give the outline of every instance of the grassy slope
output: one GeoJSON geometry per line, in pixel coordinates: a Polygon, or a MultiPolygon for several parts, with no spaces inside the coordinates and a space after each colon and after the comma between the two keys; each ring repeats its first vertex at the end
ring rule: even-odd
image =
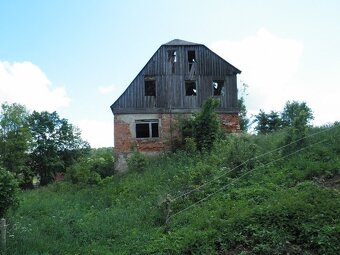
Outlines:
{"type": "Polygon", "coordinates": [[[340,201],[338,187],[326,185],[329,178],[335,178],[339,175],[340,163],[340,126],[307,139],[308,144],[326,140],[288,157],[277,161],[282,156],[279,150],[251,161],[232,171],[231,169],[250,158],[261,155],[278,147],[284,133],[277,133],[272,135],[251,137],[230,137],[219,143],[210,155],[203,155],[180,153],[166,155],[153,159],[143,173],[130,173],[123,176],[115,176],[113,181],[99,186],[82,186],[65,183],[57,183],[47,187],[23,193],[21,205],[9,218],[8,254],[240,254],[281,254],[289,252],[293,254],[339,254],[340,248],[338,241],[340,232],[339,216],[340,212],[340,201]],[[221,175],[225,175],[196,192],[175,200],[171,205],[174,214],[203,199],[209,194],[215,193],[206,200],[171,218],[168,226],[164,225],[166,211],[164,201],[167,194],[171,194],[172,198],[197,187],[221,175]]]}

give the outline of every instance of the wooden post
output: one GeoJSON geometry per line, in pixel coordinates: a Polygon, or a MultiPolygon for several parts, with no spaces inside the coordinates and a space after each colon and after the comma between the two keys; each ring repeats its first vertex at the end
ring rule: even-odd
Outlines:
{"type": "Polygon", "coordinates": [[[1,218],[0,226],[1,238],[1,245],[5,250],[6,244],[6,229],[7,225],[6,224],[6,220],[3,218],[1,218]]]}
{"type": "Polygon", "coordinates": [[[168,232],[169,228],[170,219],[172,211],[172,210],[171,206],[173,201],[170,194],[167,194],[166,198],[164,202],[165,206],[165,232],[168,232]]]}

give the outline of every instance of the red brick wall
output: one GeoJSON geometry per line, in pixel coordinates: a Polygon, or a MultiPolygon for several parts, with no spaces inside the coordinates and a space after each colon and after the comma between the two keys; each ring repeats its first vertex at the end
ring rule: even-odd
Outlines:
{"type": "Polygon", "coordinates": [[[225,114],[227,113],[221,113],[223,114],[219,114],[222,128],[224,128],[228,131],[232,133],[236,133],[240,132],[240,121],[239,117],[237,113],[231,113],[225,114]]]}
{"type": "MultiPolygon", "coordinates": [[[[120,118],[120,115],[114,115],[114,135],[115,151],[118,153],[126,153],[131,152],[134,148],[142,152],[158,152],[167,151],[171,149],[171,142],[178,137],[178,131],[176,132],[173,127],[176,121],[175,115],[171,114],[159,114],[158,117],[160,120],[160,128],[159,132],[160,136],[159,138],[138,139],[134,138],[131,133],[131,129],[134,129],[134,122],[130,124],[120,118]]],[[[240,127],[238,113],[234,114],[220,114],[221,123],[222,127],[227,129],[230,132],[235,133],[240,131],[240,127]]],[[[134,120],[130,117],[130,121],[134,120]]]]}
{"type": "Polygon", "coordinates": [[[119,115],[114,115],[114,141],[115,151],[118,152],[126,152],[130,151],[132,144],[132,136],[130,132],[129,124],[119,120],[119,115]]]}
{"type": "Polygon", "coordinates": [[[134,123],[135,122],[131,123],[132,126],[119,118],[119,115],[115,115],[114,120],[114,136],[115,150],[119,153],[125,153],[130,152],[134,149],[144,152],[159,152],[171,149],[170,148],[170,138],[171,140],[170,129],[171,122],[170,114],[159,114],[160,123],[159,138],[149,138],[145,139],[141,138],[135,139],[131,133],[130,128],[134,129],[134,123]]]}

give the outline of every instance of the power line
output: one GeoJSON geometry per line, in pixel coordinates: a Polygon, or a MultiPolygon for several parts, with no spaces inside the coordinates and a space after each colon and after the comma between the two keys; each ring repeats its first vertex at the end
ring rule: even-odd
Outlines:
{"type": "Polygon", "coordinates": [[[323,140],[318,142],[316,142],[306,147],[300,149],[287,155],[281,157],[277,159],[271,161],[265,164],[255,168],[249,171],[234,179],[229,183],[223,186],[219,189],[209,194],[205,197],[196,202],[181,210],[169,216],[168,220],[179,214],[184,212],[202,202],[206,200],[217,193],[223,190],[243,177],[254,171],[259,168],[263,167],[270,164],[283,159],[300,152],[308,148],[317,144],[323,143],[324,142],[328,140],[326,139],[323,140]]]}
{"type": "Polygon", "coordinates": [[[199,186],[173,198],[173,201],[175,201],[182,197],[186,196],[198,190],[223,177],[237,169],[251,161],[262,157],[272,153],[280,150],[284,148],[294,144],[304,139],[312,137],[331,130],[337,127],[338,126],[333,126],[333,127],[311,134],[296,140],[290,143],[270,151],[266,152],[262,154],[251,158],[245,161],[228,171],[217,177],[216,177],[209,181],[199,186]]]}

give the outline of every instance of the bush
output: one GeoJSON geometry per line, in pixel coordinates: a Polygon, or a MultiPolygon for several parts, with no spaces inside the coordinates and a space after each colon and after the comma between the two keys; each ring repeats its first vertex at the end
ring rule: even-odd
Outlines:
{"type": "Polygon", "coordinates": [[[8,171],[7,171],[1,167],[0,168],[0,218],[4,216],[7,210],[12,206],[16,206],[18,203],[18,199],[17,195],[18,191],[18,183],[13,175],[8,171]]]}
{"type": "Polygon", "coordinates": [[[204,103],[201,111],[196,114],[194,119],[193,132],[194,137],[197,145],[197,149],[201,151],[205,150],[209,151],[212,149],[213,145],[219,134],[220,126],[220,122],[217,115],[214,111],[219,106],[219,101],[210,97],[204,103]]]}
{"type": "Polygon", "coordinates": [[[139,152],[135,152],[127,159],[128,169],[129,171],[134,172],[140,172],[138,173],[144,172],[148,163],[148,159],[147,156],[139,152]]]}
{"type": "Polygon", "coordinates": [[[92,170],[92,161],[89,159],[82,159],[78,161],[78,162],[67,168],[66,173],[65,179],[70,181],[74,184],[98,184],[101,182],[101,178],[99,174],[96,172],[92,170]]]}
{"type": "Polygon", "coordinates": [[[111,148],[100,148],[98,149],[93,149],[92,148],[90,160],[91,158],[91,171],[93,171],[97,173],[103,178],[111,176],[114,174],[114,162],[113,149],[111,148]]]}

